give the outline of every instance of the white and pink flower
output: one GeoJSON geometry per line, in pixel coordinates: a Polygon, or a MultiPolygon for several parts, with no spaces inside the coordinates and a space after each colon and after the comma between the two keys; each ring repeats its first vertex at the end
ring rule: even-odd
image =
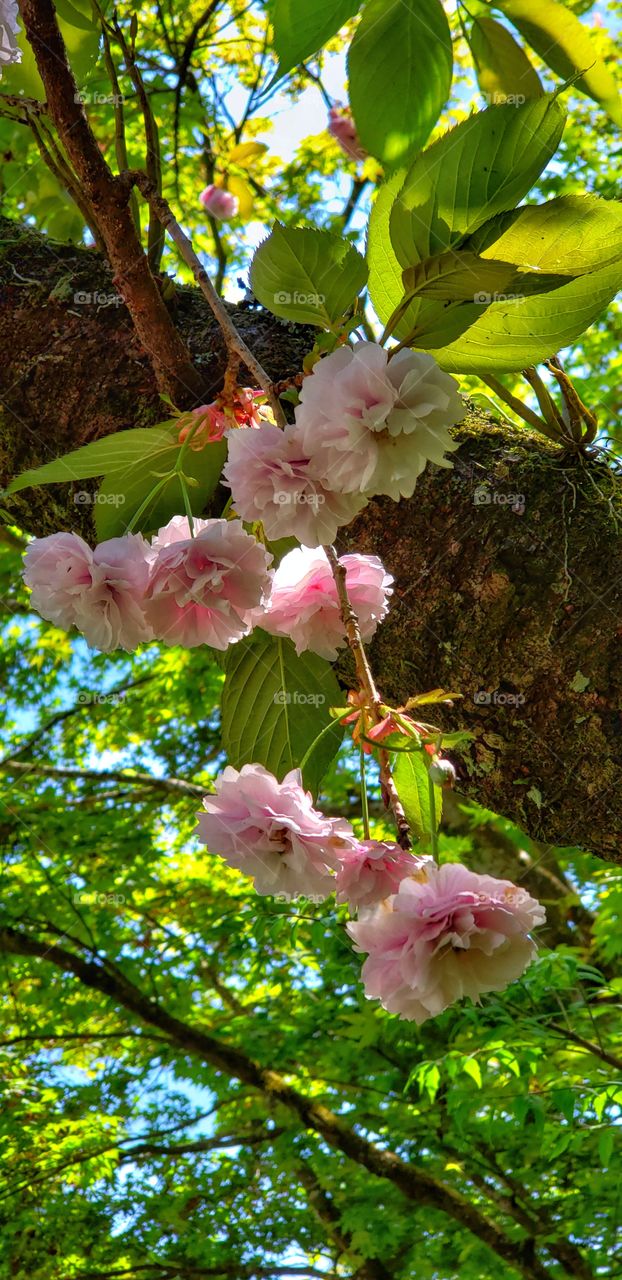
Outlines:
{"type": "Polygon", "coordinates": [[[154,560],[145,599],[145,611],[156,638],[168,645],[181,645],[188,648],[204,644],[223,650],[250,632],[250,614],[266,600],[271,586],[271,556],[257,540],[245,531],[241,522],[222,519],[195,520],[193,538],[186,517],[175,516],[153,541],[154,560]]]}
{"type": "Polygon", "coordinates": [[[90,646],[105,652],[120,648],[130,651],[153,636],[142,606],[149,576],[150,548],[141,535],[129,534],[102,542],[93,550],[76,534],[65,532],[32,541],[26,552],[23,579],[32,590],[32,605],[43,617],[66,630],[75,626],[82,632],[90,646]]]}
{"type": "MultiPolygon", "coordinates": [[[[304,546],[293,550],[284,556],[275,572],[271,595],[264,608],[253,615],[254,623],[274,635],[291,637],[298,653],[309,650],[330,660],[336,659],[338,649],[346,645],[346,636],[335,581],[325,551],[304,546]]],[[[353,554],[340,557],[340,563],[346,567],[346,587],[351,604],[358,617],[361,636],[366,641],[372,638],[378,624],[386,616],[393,580],[377,557],[353,554]]]]}
{"type": "Polygon", "coordinates": [[[311,794],[303,790],[300,770],[292,770],[280,782],[260,764],[245,764],[240,771],[228,766],[215,781],[215,793],[204,798],[205,813],[199,814],[198,835],[211,852],[224,858],[228,864],[254,879],[257,892],[263,895],[282,894],[327,897],[334,887],[334,872],[344,851],[357,845],[350,823],[343,819],[326,817],[313,807],[311,794]]]}
{"type": "Polygon", "coordinates": [[[359,843],[356,848],[345,850],[340,859],[340,864],[335,883],[337,903],[348,903],[351,908],[372,907],[396,893],[402,880],[417,873],[427,860],[404,851],[397,843],[386,841],[367,840],[359,843]]]}
{"type": "Polygon", "coordinates": [[[385,494],[394,499],[412,496],[417,479],[429,460],[440,466],[450,466],[444,454],[458,447],[447,430],[465,416],[456,381],[439,368],[435,360],[427,353],[403,350],[389,360],[389,353],[376,343],[360,342],[353,347],[345,346],[319,361],[303,383],[295,414],[301,445],[311,459],[317,475],[335,490],[346,493],[359,492],[369,496],[385,494]]]}
{"type": "Polygon", "coordinates": [[[22,52],[18,43],[18,38],[21,33],[18,21],[19,14],[17,0],[0,0],[0,79],[2,66],[19,63],[22,59],[22,52]]]}
{"type": "Polygon", "coordinates": [[[396,894],[347,928],[357,951],[368,954],[361,971],[367,997],[378,998],[387,1010],[419,1023],[441,1013],[446,1007],[467,996],[478,1004],[482,993],[501,990],[520,976],[537,952],[529,932],[545,922],[544,908],[524,890],[509,882],[474,873],[460,863],[438,866],[430,861],[414,878],[403,879],[396,894]]]}
{"type": "Polygon", "coordinates": [[[231,489],[236,512],[247,522],[262,521],[267,538],[274,540],[292,535],[309,547],[333,543],[339,527],[349,524],[366,503],[363,494],[344,494],[335,492],[328,482],[321,480],[311,457],[302,447],[299,432],[291,425],[282,430],[265,422],[256,431],[232,430],[228,436],[228,460],[223,473],[231,489]]]}

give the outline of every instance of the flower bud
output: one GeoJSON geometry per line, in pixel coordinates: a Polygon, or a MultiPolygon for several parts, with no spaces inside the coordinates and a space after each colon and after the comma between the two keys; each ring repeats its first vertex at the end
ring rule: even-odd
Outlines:
{"type": "Polygon", "coordinates": [[[221,220],[228,220],[236,216],[238,209],[238,199],[225,189],[212,184],[205,188],[199,196],[199,200],[209,214],[221,220]]]}
{"type": "Polygon", "coordinates": [[[444,759],[440,759],[430,764],[429,774],[433,783],[440,786],[453,786],[456,779],[456,770],[449,760],[444,759]]]}
{"type": "Polygon", "coordinates": [[[329,118],[328,131],[336,140],[346,154],[354,160],[364,160],[368,155],[361,146],[356,129],[349,109],[335,106],[329,109],[329,118]]]}

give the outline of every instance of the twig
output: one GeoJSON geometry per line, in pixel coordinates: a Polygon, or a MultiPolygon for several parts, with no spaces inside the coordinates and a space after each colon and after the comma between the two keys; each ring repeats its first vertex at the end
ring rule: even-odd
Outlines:
{"type": "Polygon", "coordinates": [[[132,170],[123,175],[127,183],[136,185],[174,241],[208,303],[221,328],[229,357],[232,361],[239,358],[264,392],[271,406],[277,424],[283,428],[286,424],[284,412],[274,392],[273,384],[262,366],[250,350],[235,327],[211,280],[194,250],[190,241],[175,218],[167,201],[159,195],[150,181],[142,171],[132,170]]]}
{"type": "MultiPolygon", "coordinates": [[[[162,189],[161,158],[158,127],[135,56],[134,49],[129,46],[119,23],[115,21],[113,27],[114,34],[121,48],[127,69],[135,89],[140,105],[143,118],[146,145],[145,166],[147,175],[160,196],[162,189]]],[[[165,238],[164,230],[156,219],[151,219],[148,228],[148,244],[147,255],[152,271],[157,272],[160,265],[165,238]]],[[[127,156],[123,168],[128,169],[127,156]]]]}
{"type": "MultiPolygon", "coordinates": [[[[324,551],[329,561],[335,582],[348,644],[353,654],[360,689],[365,695],[374,724],[378,724],[383,719],[382,702],[374,681],[362,640],[357,616],[352,607],[347,591],[345,566],[340,562],[334,547],[325,545],[324,551]]],[[[411,847],[410,829],[391,772],[389,752],[380,748],[379,755],[381,788],[385,805],[392,810],[397,830],[397,840],[401,847],[408,851],[411,847]]]]}

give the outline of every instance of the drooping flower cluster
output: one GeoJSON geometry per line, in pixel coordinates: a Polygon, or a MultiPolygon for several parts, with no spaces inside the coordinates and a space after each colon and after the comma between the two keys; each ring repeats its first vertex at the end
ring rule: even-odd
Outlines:
{"type": "Polygon", "coordinates": [[[236,216],[239,205],[237,197],[225,189],[212,184],[202,191],[199,197],[200,202],[210,215],[225,222],[236,216]]]}
{"type": "Polygon", "coordinates": [[[94,551],[75,533],[60,533],[32,541],[25,556],[24,580],[32,590],[32,605],[43,617],[68,630],[74,625],[93,647],[107,652],[119,648],[134,650],[138,644],[155,638],[168,645],[181,644],[189,648],[203,643],[222,650],[251,631],[251,613],[267,598],[271,584],[271,557],[260,543],[245,531],[241,522],[221,519],[195,520],[193,538],[185,517],[175,516],[150,544],[140,535],[129,534],[100,543],[94,551]]]}
{"type": "MultiPolygon", "coordinates": [[[[222,651],[260,626],[271,634],[291,637],[299,654],[305,650],[333,659],[346,640],[335,584],[325,553],[321,549],[298,548],[284,557],[275,573],[271,568],[272,556],[256,538],[245,531],[240,520],[194,519],[192,537],[186,517],[174,516],[149,544],[141,535],[129,534],[102,542],[93,550],[75,533],[61,533],[34,540],[27,549],[23,579],[32,590],[31,604],[43,617],[68,630],[74,625],[93,647],[105,652],[120,648],[130,651],[149,639],[190,648],[204,643],[222,651]]],[[[371,639],[380,620],[386,615],[392,580],[376,556],[349,555],[342,557],[350,599],[359,614],[363,638],[371,639]]]]}
{"type": "MultiPolygon", "coordinates": [[[[346,636],[334,577],[325,552],[320,548],[299,547],[285,555],[275,573],[270,598],[261,614],[255,614],[256,623],[271,634],[291,637],[298,653],[309,650],[330,660],[336,659],[338,649],[346,645],[346,636]]],[[[350,602],[358,618],[361,635],[364,641],[371,639],[379,622],[386,616],[393,578],[385,572],[383,565],[377,557],[352,554],[340,557],[340,563],[346,567],[346,588],[350,602]]]]}
{"type": "Polygon", "coordinates": [[[458,447],[447,430],[465,415],[455,380],[426,353],[404,350],[390,359],[387,351],[373,342],[361,342],[343,347],[318,362],[303,383],[294,423],[282,431],[265,423],[252,433],[234,430],[228,434],[228,460],[224,472],[238,514],[247,521],[261,520],[270,539],[292,535],[309,547],[332,542],[340,525],[349,524],[371,496],[385,494],[396,500],[412,496],[418,477],[429,460],[448,467],[445,453],[458,447]]]}
{"type": "Polygon", "coordinates": [[[18,19],[19,15],[17,0],[0,0],[0,79],[3,66],[21,62],[22,52],[18,44],[18,38],[21,34],[18,19]]]}
{"type": "Polygon", "coordinates": [[[536,954],[530,932],[545,922],[544,908],[524,890],[508,881],[474,873],[461,864],[436,865],[432,858],[412,855],[390,841],[358,840],[348,821],[326,817],[313,806],[311,795],[303,790],[300,771],[293,770],[280,782],[260,764],[247,764],[239,771],[228,766],[216,781],[214,794],[204,797],[204,812],[199,814],[198,834],[211,853],[220,855],[231,866],[253,878],[258,894],[326,898],[334,888],[338,902],[347,904],[360,915],[346,926],[358,952],[368,954],[361,973],[368,998],[378,998],[387,1010],[420,1024],[466,996],[478,1003],[483,993],[501,990],[521,974],[536,954]]]}
{"type": "Polygon", "coordinates": [[[362,972],[367,996],[378,998],[387,1010],[419,1023],[442,1012],[447,1006],[468,995],[477,1004],[482,993],[502,990],[520,975],[535,956],[536,947],[528,934],[545,920],[543,907],[525,891],[510,882],[475,873],[460,864],[445,864],[439,867],[432,861],[415,878],[403,879],[395,895],[347,927],[358,952],[367,953],[362,972]]]}

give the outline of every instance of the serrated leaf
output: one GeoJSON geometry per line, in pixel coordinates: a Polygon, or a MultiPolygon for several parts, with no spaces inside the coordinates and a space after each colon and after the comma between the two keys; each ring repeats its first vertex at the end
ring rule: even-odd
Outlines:
{"type": "Polygon", "coordinates": [[[609,265],[622,256],[622,209],[618,202],[605,200],[593,195],[569,195],[556,198],[542,205],[526,205],[492,219],[469,238],[464,247],[487,257],[493,257],[537,270],[575,276],[609,265]]]}
{"type": "Polygon", "coordinates": [[[172,441],[175,437],[175,424],[168,422],[149,428],[137,428],[111,434],[71,452],[40,467],[29,470],[14,478],[7,490],[11,494],[33,485],[46,485],[52,483],[67,483],[123,470],[136,464],[150,464],[171,448],[172,441]]]}
{"type": "MultiPolygon", "coordinates": [[[[616,82],[601,57],[587,29],[567,6],[552,0],[500,0],[496,5],[511,21],[526,41],[550,68],[566,81],[580,72],[584,73],[575,81],[575,86],[601,105],[618,125],[622,125],[622,105],[616,82]]],[[[616,61],[616,49],[611,45],[612,62],[616,61]]]]}
{"type": "Polygon", "coordinates": [[[622,286],[622,261],[585,275],[541,296],[496,302],[486,308],[478,319],[456,339],[443,346],[426,341],[425,347],[445,370],[456,372],[516,371],[545,360],[574,341],[595,321],[622,286]]]}
{"type": "MultiPolygon", "coordinates": [[[[238,768],[245,763],[260,763],[280,779],[290,770],[299,766],[308,748],[331,719],[329,709],[343,698],[332,667],[323,659],[309,652],[297,655],[291,641],[271,636],[257,628],[250,637],[231,647],[227,654],[225,683],[222,698],[222,731],[223,747],[231,764],[238,768]]],[[[339,748],[344,731],[336,724],[333,731],[326,734],[309,759],[304,776],[305,785],[315,791],[339,748]]]]}
{"type": "Polygon", "coordinates": [[[402,270],[391,243],[389,223],[392,207],[406,176],[406,170],[400,169],[395,172],[388,181],[381,186],[376,194],[369,218],[367,244],[367,259],[369,267],[369,292],[372,304],[381,322],[385,324],[399,303],[403,293],[402,270]]]}
{"type": "Polygon", "coordinates": [[[451,88],[453,61],[451,36],[445,12],[439,0],[367,0],[348,55],[350,103],[362,146],[388,167],[394,168],[405,163],[424,145],[446,102],[451,88]]]}
{"type": "Polygon", "coordinates": [[[273,0],[271,11],[274,49],[279,59],[279,66],[274,80],[278,79],[323,47],[359,9],[361,0],[273,0]]]}
{"type": "MultiPolygon", "coordinates": [[[[394,781],[411,830],[420,839],[429,838],[431,829],[431,816],[428,768],[421,753],[404,752],[396,755],[392,766],[394,781]]],[[[440,787],[434,786],[436,826],[440,824],[442,812],[442,791],[440,787]]]]}
{"type": "Polygon", "coordinates": [[[363,258],[346,239],[324,231],[287,227],[277,222],[269,236],[259,247],[254,256],[250,276],[252,290],[259,301],[277,316],[330,329],[352,305],[367,282],[367,268],[363,258]]]}
{"type": "Polygon", "coordinates": [[[490,107],[468,118],[435,142],[413,163],[393,206],[390,219],[390,234],[394,251],[403,268],[410,267],[426,258],[443,252],[474,232],[496,214],[513,209],[534,183],[556,150],[563,131],[566,115],[557,99],[547,95],[518,106],[508,104],[490,107]]]}
{"type": "MultiPolygon", "coordinates": [[[[159,479],[142,460],[120,471],[114,471],[105,478],[98,491],[95,510],[95,525],[99,540],[123,535],[159,479]]],[[[217,486],[226,458],[226,446],[223,441],[210,443],[200,451],[187,450],[183,464],[184,474],[197,482],[186,487],[192,514],[200,517],[217,486]]],[[[175,514],[185,514],[185,505],[180,477],[173,474],[161,490],[154,495],[133,527],[135,532],[150,533],[165,525],[175,514]]],[[[157,456],[157,472],[173,470],[179,452],[178,442],[157,456]]]]}
{"type": "Polygon", "coordinates": [[[506,27],[486,15],[475,18],[468,37],[480,90],[489,102],[495,103],[510,99],[515,102],[541,96],[544,91],[538,75],[526,54],[506,27]]]}

